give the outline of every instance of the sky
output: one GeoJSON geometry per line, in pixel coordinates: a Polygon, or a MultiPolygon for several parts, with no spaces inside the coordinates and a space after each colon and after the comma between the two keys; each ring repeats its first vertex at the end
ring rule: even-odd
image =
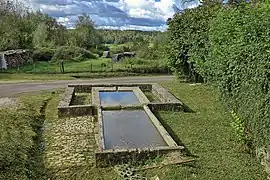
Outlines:
{"type": "Polygon", "coordinates": [[[96,24],[98,28],[109,29],[119,29],[123,30],[127,29],[146,30],[156,30],[163,31],[167,28],[166,24],[166,20],[171,17],[172,17],[176,10],[195,7],[197,5],[196,1],[188,3],[182,3],[182,0],[18,0],[24,3],[33,10],[38,10],[51,16],[57,19],[57,21],[63,24],[68,28],[73,28],[78,16],[84,13],[89,15],[96,24]]]}

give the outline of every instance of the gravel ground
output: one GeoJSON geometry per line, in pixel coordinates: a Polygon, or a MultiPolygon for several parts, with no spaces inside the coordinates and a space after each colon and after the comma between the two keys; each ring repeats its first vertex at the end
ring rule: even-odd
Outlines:
{"type": "Polygon", "coordinates": [[[0,107],[11,107],[17,104],[18,103],[18,99],[16,98],[0,98],[0,107]]]}

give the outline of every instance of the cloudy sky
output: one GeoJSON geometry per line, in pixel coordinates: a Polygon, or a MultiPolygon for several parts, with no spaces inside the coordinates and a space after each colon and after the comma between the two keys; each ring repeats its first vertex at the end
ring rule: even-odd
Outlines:
{"type": "Polygon", "coordinates": [[[188,7],[192,7],[197,6],[195,2],[191,3],[187,3],[183,6],[182,0],[18,0],[24,2],[28,6],[34,10],[39,10],[44,13],[46,13],[56,18],[60,22],[65,25],[69,28],[73,27],[78,15],[85,13],[89,15],[95,22],[99,28],[122,29],[129,29],[152,30],[166,30],[166,20],[174,14],[176,9],[183,9],[188,7]]]}

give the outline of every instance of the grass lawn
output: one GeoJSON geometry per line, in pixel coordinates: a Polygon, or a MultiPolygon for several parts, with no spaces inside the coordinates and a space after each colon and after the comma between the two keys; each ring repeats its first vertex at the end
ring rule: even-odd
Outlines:
{"type": "MultiPolygon", "coordinates": [[[[160,66],[165,66],[166,62],[166,60],[146,60],[137,58],[131,59],[127,61],[123,61],[118,63],[112,63],[112,60],[109,58],[100,58],[98,59],[91,59],[83,61],[78,62],[70,61],[64,62],[64,67],[65,73],[70,73],[93,72],[104,72],[125,71],[129,71],[132,69],[131,68],[135,69],[142,68],[148,68],[160,66]],[[132,67],[131,66],[130,62],[132,63],[132,67]]],[[[43,62],[39,61],[41,62],[36,62],[32,64],[28,64],[24,65],[19,68],[12,68],[7,70],[7,72],[12,73],[35,73],[39,74],[48,73],[53,74],[57,73],[61,73],[59,64],[56,62],[43,62]]]]}
{"type": "MultiPolygon", "coordinates": [[[[197,159],[196,162],[183,165],[172,165],[157,169],[148,170],[140,173],[145,176],[150,178],[156,175],[162,180],[178,180],[185,179],[190,180],[194,179],[199,180],[218,180],[222,179],[231,180],[265,180],[267,175],[263,172],[263,168],[253,155],[243,152],[235,139],[230,123],[231,118],[229,113],[227,113],[218,98],[218,93],[211,88],[205,85],[190,86],[189,84],[176,82],[165,82],[161,84],[167,88],[195,112],[194,113],[174,112],[158,112],[157,115],[168,131],[172,131],[177,138],[176,141],[181,141],[187,148],[191,157],[197,159]]],[[[75,119],[59,120],[57,116],[57,108],[61,95],[62,91],[56,91],[56,93],[48,95],[52,98],[48,103],[45,112],[45,124],[44,139],[46,148],[44,157],[46,176],[48,178],[54,179],[58,177],[69,179],[114,180],[120,179],[112,168],[97,168],[85,165],[85,162],[92,162],[94,142],[91,139],[93,134],[87,127],[91,127],[91,122],[86,119],[81,118],[75,119]],[[70,158],[74,157],[73,151],[78,154],[82,153],[81,157],[80,166],[74,166],[60,162],[61,156],[66,154],[67,152],[71,154],[70,158]],[[88,152],[87,150],[75,149],[85,143],[83,147],[93,149],[88,152]],[[48,162],[54,162],[53,170],[46,168],[48,162]],[[71,133],[77,132],[80,127],[80,136],[71,133]],[[88,161],[84,161],[84,156],[89,157],[88,161]],[[68,148],[66,149],[60,148],[57,150],[58,146],[68,148]]],[[[87,98],[83,98],[84,103],[87,98]]]]}
{"type": "Polygon", "coordinates": [[[64,63],[65,73],[60,72],[59,64],[51,62],[37,62],[34,64],[28,64],[24,65],[19,68],[12,68],[7,70],[7,72],[0,73],[0,81],[27,81],[31,80],[35,81],[40,80],[68,80],[78,78],[92,78],[115,77],[137,76],[140,75],[151,75],[166,74],[168,73],[165,67],[166,60],[147,60],[136,58],[125,61],[118,63],[111,63],[111,59],[101,58],[99,59],[92,59],[79,62],[74,62],[70,61],[64,63]],[[129,63],[132,62],[132,65],[129,63]]]}
{"type": "Polygon", "coordinates": [[[266,179],[266,175],[263,171],[263,168],[254,156],[241,151],[239,146],[234,137],[234,133],[230,125],[231,115],[225,111],[223,105],[219,102],[218,93],[211,88],[205,85],[191,86],[187,84],[175,82],[169,82],[161,84],[167,88],[179,98],[196,113],[168,112],[160,112],[158,113],[165,126],[169,126],[175,134],[187,148],[192,155],[198,158],[197,162],[191,165],[171,166],[156,170],[146,172],[149,176],[157,174],[162,179],[175,180],[184,179],[217,180],[221,179],[232,180],[261,180],[266,179]]]}

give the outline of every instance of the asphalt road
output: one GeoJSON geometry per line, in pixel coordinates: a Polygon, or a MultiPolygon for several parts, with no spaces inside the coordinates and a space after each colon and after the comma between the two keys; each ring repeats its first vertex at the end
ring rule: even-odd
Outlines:
{"type": "Polygon", "coordinates": [[[75,80],[68,80],[46,81],[33,82],[11,83],[1,83],[0,81],[0,97],[9,97],[18,95],[24,93],[32,93],[44,90],[48,90],[67,87],[66,86],[69,84],[74,83],[152,83],[171,80],[173,79],[173,76],[144,76],[138,77],[125,77],[113,78],[97,79],[79,80],[81,79],[75,80]]]}

